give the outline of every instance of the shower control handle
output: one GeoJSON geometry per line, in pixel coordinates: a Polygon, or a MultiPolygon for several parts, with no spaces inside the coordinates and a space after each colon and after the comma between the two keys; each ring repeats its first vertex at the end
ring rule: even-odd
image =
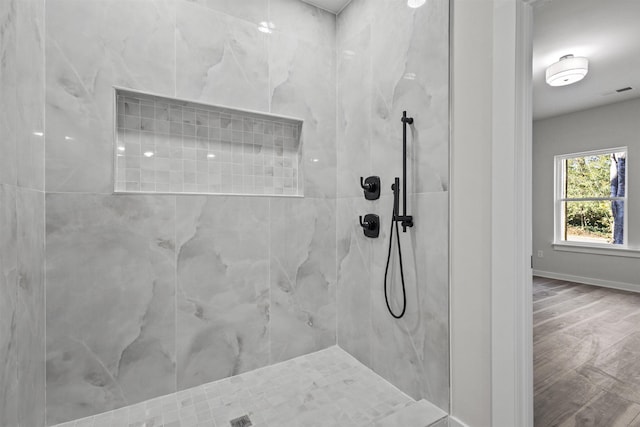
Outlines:
{"type": "Polygon", "coordinates": [[[371,238],[377,238],[379,235],[379,219],[378,215],[374,214],[366,214],[364,217],[364,221],[362,216],[359,216],[359,221],[360,225],[363,229],[364,235],[371,238]]]}
{"type": "Polygon", "coordinates": [[[362,177],[360,177],[360,185],[364,193],[365,199],[370,200],[377,200],[380,196],[380,177],[376,176],[370,176],[365,179],[362,177]]]}

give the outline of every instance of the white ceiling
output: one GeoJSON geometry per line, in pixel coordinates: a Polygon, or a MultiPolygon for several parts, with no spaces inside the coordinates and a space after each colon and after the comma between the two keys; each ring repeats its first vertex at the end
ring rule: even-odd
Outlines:
{"type": "Polygon", "coordinates": [[[630,99],[640,96],[640,0],[539,0],[534,7],[533,68],[533,119],[540,119],[630,99]],[[587,57],[589,61],[589,72],[583,80],[572,85],[561,87],[550,87],[545,82],[545,68],[567,54],[587,57]],[[614,91],[631,85],[632,90],[620,94],[614,91]]]}
{"type": "Polygon", "coordinates": [[[302,1],[316,6],[333,13],[337,14],[352,0],[302,0],[302,1]]]}

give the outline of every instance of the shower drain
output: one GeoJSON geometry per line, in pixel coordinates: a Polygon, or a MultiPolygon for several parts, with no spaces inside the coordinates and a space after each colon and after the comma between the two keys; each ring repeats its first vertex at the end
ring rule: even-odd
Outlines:
{"type": "Polygon", "coordinates": [[[234,419],[230,421],[230,423],[231,427],[248,427],[253,425],[248,415],[244,415],[242,416],[234,419]]]}

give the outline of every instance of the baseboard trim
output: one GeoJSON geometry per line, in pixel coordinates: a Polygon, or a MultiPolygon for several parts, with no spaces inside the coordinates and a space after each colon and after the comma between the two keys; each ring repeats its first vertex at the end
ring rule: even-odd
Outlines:
{"type": "Polygon", "coordinates": [[[533,270],[533,275],[548,278],[568,281],[603,287],[640,293],[640,284],[633,284],[624,282],[610,281],[599,279],[585,277],[545,271],[539,270],[533,270]]]}
{"type": "Polygon", "coordinates": [[[464,423],[456,418],[452,416],[449,416],[449,427],[469,427],[464,423]]]}

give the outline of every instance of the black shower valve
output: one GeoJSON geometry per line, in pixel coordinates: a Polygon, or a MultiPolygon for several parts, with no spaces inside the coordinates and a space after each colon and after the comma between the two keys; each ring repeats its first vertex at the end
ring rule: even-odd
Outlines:
{"type": "Polygon", "coordinates": [[[364,193],[365,199],[370,200],[377,200],[380,196],[380,177],[376,176],[370,176],[365,179],[362,177],[360,177],[360,184],[362,189],[364,193]]]}
{"type": "Polygon", "coordinates": [[[364,217],[364,221],[362,216],[359,216],[359,221],[360,225],[363,229],[364,235],[371,238],[377,238],[379,235],[379,219],[378,215],[374,214],[366,214],[364,217]]]}

